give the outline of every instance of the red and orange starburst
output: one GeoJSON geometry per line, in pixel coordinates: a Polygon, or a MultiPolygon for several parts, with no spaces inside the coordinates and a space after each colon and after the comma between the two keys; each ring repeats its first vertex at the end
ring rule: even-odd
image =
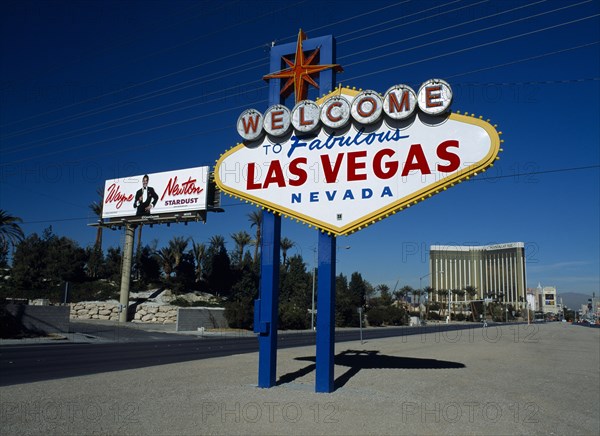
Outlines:
{"type": "Polygon", "coordinates": [[[307,38],[304,32],[300,29],[298,36],[294,62],[282,56],[282,60],[290,67],[280,71],[266,75],[262,78],[267,81],[271,79],[288,79],[281,89],[281,94],[285,99],[294,91],[296,103],[307,98],[309,85],[319,89],[318,83],[314,80],[312,76],[325,70],[332,69],[337,72],[342,72],[343,68],[338,64],[318,65],[313,64],[319,53],[320,49],[319,47],[306,57],[301,43],[307,38]]]}

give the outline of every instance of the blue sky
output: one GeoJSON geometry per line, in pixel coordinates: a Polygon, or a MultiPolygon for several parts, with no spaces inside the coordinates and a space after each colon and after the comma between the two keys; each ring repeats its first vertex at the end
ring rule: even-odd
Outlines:
{"type": "MultiPolygon", "coordinates": [[[[504,140],[502,157],[492,170],[349,237],[339,237],[338,272],[360,271],[374,286],[381,283],[418,286],[428,271],[428,246],[436,244],[483,244],[521,241],[526,243],[528,286],[556,286],[558,290],[600,294],[600,176],[600,24],[600,1],[375,1],[205,2],[183,1],[8,1],[1,2],[0,208],[23,218],[25,233],[40,232],[50,224],[57,234],[72,237],[84,247],[94,243],[95,231],[86,224],[95,220],[88,208],[105,179],[213,164],[220,154],[240,140],[234,125],[244,108],[267,109],[267,85],[260,78],[268,73],[269,45],[293,42],[301,27],[309,38],[333,34],[337,41],[337,60],[346,70],[337,77],[342,84],[384,92],[392,85],[404,83],[415,87],[436,76],[449,82],[455,94],[452,110],[482,115],[497,124],[504,140]]],[[[254,208],[224,196],[225,214],[209,216],[208,223],[143,229],[146,243],[157,238],[160,246],[176,235],[190,236],[199,241],[249,228],[248,215],[254,208]]],[[[283,219],[282,233],[298,244],[292,251],[302,254],[310,267],[317,238],[315,231],[283,219]]],[[[104,247],[121,244],[121,233],[107,231],[104,247]]]]}

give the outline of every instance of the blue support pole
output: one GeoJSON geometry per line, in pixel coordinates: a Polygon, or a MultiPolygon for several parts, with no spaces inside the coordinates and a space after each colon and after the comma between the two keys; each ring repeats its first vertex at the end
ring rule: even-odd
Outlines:
{"type": "Polygon", "coordinates": [[[318,252],[317,325],[316,352],[316,377],[315,392],[332,393],[334,389],[335,327],[335,291],[336,269],[336,237],[319,231],[318,252]]]}
{"type": "Polygon", "coordinates": [[[259,314],[255,313],[255,331],[259,333],[259,363],[258,386],[262,388],[270,388],[276,384],[277,343],[279,280],[281,217],[271,212],[263,211],[261,254],[261,278],[260,301],[254,307],[259,309],[259,314]]]}
{"type": "MultiPolygon", "coordinates": [[[[259,334],[259,363],[258,386],[262,388],[268,388],[276,385],[277,327],[278,315],[279,257],[281,230],[281,217],[264,210],[262,226],[260,297],[255,302],[254,331],[259,334]]],[[[335,237],[320,234],[319,251],[319,281],[318,290],[319,294],[318,307],[330,314],[317,318],[317,379],[316,388],[317,392],[331,392],[333,388],[333,378],[335,299],[335,237]],[[321,280],[321,274],[331,280],[321,280]],[[320,326],[320,320],[328,327],[320,326]],[[321,248],[321,238],[323,241],[324,248],[321,248]],[[321,265],[322,258],[327,260],[321,265]],[[319,383],[319,376],[324,380],[319,383]],[[321,303],[321,298],[327,299],[321,303]]],[[[305,41],[304,50],[309,51],[321,46],[320,63],[330,64],[335,62],[335,41],[330,35],[305,41]]],[[[282,56],[295,53],[296,43],[291,43],[272,47],[270,59],[270,71],[275,72],[282,68],[282,56]]],[[[335,82],[335,71],[328,70],[320,73],[319,83],[323,94],[332,89],[335,82]]],[[[283,103],[280,95],[281,85],[280,80],[270,80],[269,85],[269,105],[283,103]]]]}
{"type": "MultiPolygon", "coordinates": [[[[254,325],[254,332],[259,334],[259,353],[258,388],[269,388],[276,385],[278,308],[280,249],[281,227],[281,217],[264,209],[262,222],[261,245],[261,269],[259,299],[255,301],[254,325]]],[[[281,83],[277,80],[270,80],[269,85],[269,105],[282,103],[280,95],[281,83]]],[[[270,60],[270,71],[280,70],[281,54],[272,49],[270,60]]]]}

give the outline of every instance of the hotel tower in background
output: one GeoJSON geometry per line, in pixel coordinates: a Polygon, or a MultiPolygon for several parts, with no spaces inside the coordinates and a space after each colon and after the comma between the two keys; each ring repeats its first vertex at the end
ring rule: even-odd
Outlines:
{"type": "Polygon", "coordinates": [[[433,245],[430,249],[430,263],[431,287],[437,290],[463,290],[469,286],[475,287],[477,293],[475,299],[494,297],[499,301],[523,307],[526,303],[525,246],[523,242],[516,242],[484,246],[447,246],[433,245]]]}

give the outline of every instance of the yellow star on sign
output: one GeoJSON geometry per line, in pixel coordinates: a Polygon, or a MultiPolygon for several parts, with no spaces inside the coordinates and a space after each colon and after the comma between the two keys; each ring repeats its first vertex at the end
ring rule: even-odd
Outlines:
{"type": "Polygon", "coordinates": [[[282,88],[280,94],[286,99],[293,91],[295,95],[295,103],[307,99],[309,84],[318,89],[319,87],[312,75],[328,69],[332,69],[337,72],[342,72],[343,68],[338,64],[318,65],[312,65],[320,50],[320,46],[311,54],[306,59],[302,46],[302,42],[307,38],[304,32],[300,29],[298,36],[294,62],[282,56],[282,60],[290,67],[280,71],[266,75],[262,78],[267,81],[270,79],[288,79],[282,88]]]}

